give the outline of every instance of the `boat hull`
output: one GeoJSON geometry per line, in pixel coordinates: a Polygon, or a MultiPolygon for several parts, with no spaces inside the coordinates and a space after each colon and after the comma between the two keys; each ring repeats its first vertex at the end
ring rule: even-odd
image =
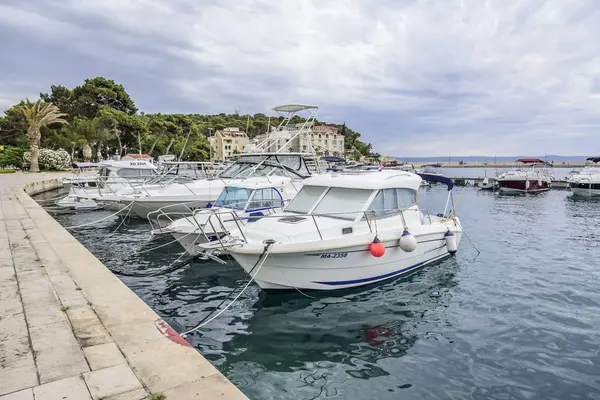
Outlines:
{"type": "Polygon", "coordinates": [[[585,183],[576,183],[570,182],[569,186],[573,194],[573,195],[583,197],[593,197],[600,196],[600,183],[591,183],[593,184],[585,183]]]}
{"type": "Polygon", "coordinates": [[[503,192],[522,193],[530,193],[547,191],[551,189],[551,184],[549,181],[533,179],[529,179],[527,180],[498,180],[499,189],[503,192]]]}
{"type": "MultiPolygon", "coordinates": [[[[291,289],[332,290],[364,286],[405,275],[450,255],[447,248],[443,232],[417,237],[418,245],[414,252],[405,252],[398,246],[398,240],[384,242],[386,249],[385,254],[378,258],[371,255],[368,244],[346,248],[331,249],[326,252],[286,253],[270,253],[258,272],[252,270],[261,255],[240,253],[230,248],[230,254],[251,276],[256,273],[255,281],[263,290],[287,290],[291,289]]],[[[461,231],[455,231],[457,243],[460,239],[461,231]]]]}

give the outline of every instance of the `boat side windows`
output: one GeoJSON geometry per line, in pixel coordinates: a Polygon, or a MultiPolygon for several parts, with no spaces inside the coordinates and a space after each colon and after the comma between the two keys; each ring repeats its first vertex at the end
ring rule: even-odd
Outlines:
{"type": "Polygon", "coordinates": [[[397,202],[399,210],[400,209],[406,208],[412,205],[416,204],[416,191],[411,189],[403,188],[396,188],[397,198],[397,202]]]}
{"type": "Polygon", "coordinates": [[[253,210],[278,207],[283,207],[283,200],[281,194],[274,188],[265,188],[263,189],[256,189],[253,194],[251,200],[248,205],[247,210],[253,210]]]}
{"type": "Polygon", "coordinates": [[[249,193],[248,189],[235,187],[225,187],[218,198],[215,202],[214,206],[238,209],[243,209],[249,197],[249,193]]]}
{"type": "Polygon", "coordinates": [[[316,202],[321,196],[327,188],[326,187],[305,185],[291,201],[286,208],[285,211],[307,214],[310,211],[316,202]]]}
{"type": "Polygon", "coordinates": [[[131,178],[150,177],[154,175],[154,171],[150,169],[123,168],[122,168],[117,171],[117,175],[122,178],[131,178]]]}
{"type": "Polygon", "coordinates": [[[369,212],[377,218],[381,218],[397,214],[401,210],[406,208],[416,203],[416,191],[405,188],[398,188],[396,189],[381,189],[373,200],[368,209],[369,212]]]}
{"type": "Polygon", "coordinates": [[[374,191],[367,189],[344,188],[338,187],[332,187],[323,198],[314,210],[312,214],[330,214],[326,216],[350,220],[354,220],[364,207],[365,203],[374,191]]]}

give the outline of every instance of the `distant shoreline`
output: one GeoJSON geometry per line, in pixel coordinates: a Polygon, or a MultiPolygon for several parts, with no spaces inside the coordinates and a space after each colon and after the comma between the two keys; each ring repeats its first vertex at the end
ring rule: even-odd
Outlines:
{"type": "MultiPolygon", "coordinates": [[[[419,168],[430,165],[439,164],[441,168],[520,168],[527,168],[526,164],[514,162],[487,162],[481,161],[479,162],[464,162],[462,165],[457,162],[414,162],[404,163],[404,165],[412,165],[419,168]]],[[[576,161],[560,161],[556,162],[550,167],[557,168],[579,168],[585,166],[585,161],[578,160],[576,161]]]]}

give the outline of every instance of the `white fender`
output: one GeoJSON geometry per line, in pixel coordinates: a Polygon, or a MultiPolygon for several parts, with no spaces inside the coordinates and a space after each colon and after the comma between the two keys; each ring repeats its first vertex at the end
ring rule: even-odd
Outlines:
{"type": "Polygon", "coordinates": [[[405,230],[399,240],[399,246],[402,250],[406,252],[410,252],[414,251],[417,247],[417,241],[413,235],[407,230],[405,230]]]}
{"type": "Polygon", "coordinates": [[[454,235],[449,229],[444,236],[445,237],[446,245],[447,249],[450,254],[455,254],[457,250],[457,242],[456,235],[454,235]]]}

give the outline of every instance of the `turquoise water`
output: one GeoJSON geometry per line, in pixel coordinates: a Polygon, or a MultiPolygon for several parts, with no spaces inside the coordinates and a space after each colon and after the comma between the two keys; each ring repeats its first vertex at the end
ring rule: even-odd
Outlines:
{"type": "MultiPolygon", "coordinates": [[[[555,190],[535,195],[503,195],[469,188],[455,190],[458,213],[469,237],[481,252],[479,256],[466,239],[461,242],[458,254],[406,277],[361,289],[335,293],[310,293],[311,299],[300,294],[266,295],[252,284],[232,309],[187,339],[252,399],[600,399],[600,201],[573,199],[568,191],[555,190]]],[[[196,263],[169,276],[121,279],[179,332],[193,326],[216,307],[230,291],[244,284],[249,278],[232,262],[224,266],[213,263],[196,263]]],[[[72,233],[110,268],[131,271],[163,268],[180,255],[177,244],[146,253],[136,253],[163,243],[150,237],[147,224],[134,222],[119,228],[116,218],[72,233]]],[[[442,212],[446,191],[439,185],[421,193],[421,204],[433,213],[442,212]]],[[[65,226],[101,219],[107,212],[54,215],[65,226]]]]}

